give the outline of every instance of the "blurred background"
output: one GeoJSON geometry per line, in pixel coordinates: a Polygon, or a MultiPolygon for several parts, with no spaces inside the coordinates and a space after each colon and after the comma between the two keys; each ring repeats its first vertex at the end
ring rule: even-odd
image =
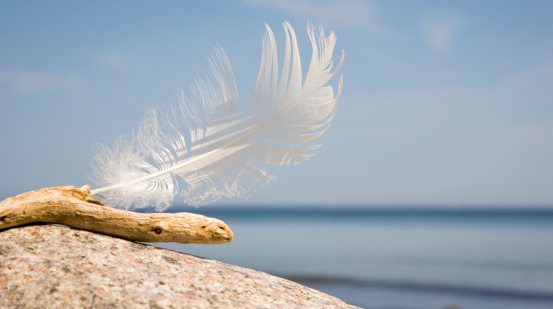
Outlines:
{"type": "Polygon", "coordinates": [[[286,276],[367,308],[444,308],[452,305],[471,308],[551,308],[553,301],[553,244],[548,236],[553,232],[553,61],[553,1],[381,1],[247,0],[243,1],[93,1],[0,1],[0,200],[41,187],[89,184],[90,160],[99,144],[111,145],[120,134],[128,134],[138,127],[146,107],[171,104],[180,90],[187,92],[194,79],[208,70],[207,54],[218,45],[226,51],[233,68],[242,106],[245,110],[258,73],[265,22],[272,28],[281,47],[285,43],[281,23],[289,20],[297,33],[304,67],[308,66],[311,50],[305,29],[308,20],[337,32],[336,56],[345,49],[344,88],[331,128],[321,139],[322,147],[314,158],[300,166],[268,168],[278,179],[246,200],[224,200],[197,210],[178,203],[170,211],[204,212],[228,221],[237,236],[234,242],[226,246],[207,247],[166,245],[174,249],[286,276]]]}

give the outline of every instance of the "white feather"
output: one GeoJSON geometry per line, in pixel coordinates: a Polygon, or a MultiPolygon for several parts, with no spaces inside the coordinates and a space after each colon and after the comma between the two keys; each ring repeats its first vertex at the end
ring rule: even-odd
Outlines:
{"type": "Polygon", "coordinates": [[[300,163],[311,157],[318,145],[310,144],[327,130],[333,117],[338,96],[342,88],[342,77],[339,82],[337,94],[327,83],[334,77],[344,58],[343,51],[337,66],[333,69],[332,55],[336,40],[333,31],[326,37],[322,29],[308,25],[308,32],[313,49],[311,62],[305,79],[302,83],[301,63],[295,33],[289,23],[284,23],[286,45],[280,77],[276,42],[271,29],[266,26],[260,70],[251,98],[246,118],[242,119],[233,73],[229,62],[222,49],[216,49],[209,59],[213,75],[212,79],[198,79],[188,99],[182,92],[178,104],[165,111],[151,109],[135,135],[121,137],[111,150],[105,146],[93,160],[93,181],[102,188],[92,190],[90,194],[102,194],[108,204],[123,208],[154,206],[160,212],[169,207],[176,194],[181,192],[187,204],[198,206],[212,202],[222,197],[248,197],[258,185],[268,184],[274,177],[260,168],[258,164],[292,165],[300,163]],[[179,179],[185,185],[179,190],[179,179]]]}

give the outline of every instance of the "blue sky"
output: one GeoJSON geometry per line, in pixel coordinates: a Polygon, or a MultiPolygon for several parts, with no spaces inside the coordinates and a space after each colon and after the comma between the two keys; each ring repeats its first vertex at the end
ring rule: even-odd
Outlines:
{"type": "Polygon", "coordinates": [[[300,166],[269,168],[279,178],[246,201],[221,201],[236,204],[437,205],[453,206],[478,205],[553,206],[553,1],[384,1],[246,0],[242,1],[1,1],[0,6],[0,159],[1,164],[0,199],[43,187],[89,184],[90,160],[98,144],[111,144],[121,133],[129,133],[138,126],[148,106],[171,103],[180,89],[187,91],[194,78],[208,69],[206,56],[217,44],[226,51],[233,67],[242,104],[247,104],[258,70],[265,22],[274,30],[279,44],[284,43],[280,24],[287,19],[296,29],[304,62],[308,63],[310,49],[305,29],[308,20],[334,30],[338,36],[337,51],[345,50],[346,58],[341,72],[344,76],[344,90],[339,102],[337,115],[329,131],[321,139],[322,147],[314,158],[300,166]]]}

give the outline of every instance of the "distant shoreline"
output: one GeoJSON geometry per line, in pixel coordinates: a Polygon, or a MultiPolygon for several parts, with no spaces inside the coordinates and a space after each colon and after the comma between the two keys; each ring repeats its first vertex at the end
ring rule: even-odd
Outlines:
{"type": "Polygon", "coordinates": [[[377,280],[368,280],[353,278],[340,277],[289,275],[278,275],[278,276],[307,286],[324,284],[337,285],[353,286],[369,288],[376,288],[396,290],[417,291],[422,291],[436,293],[445,293],[466,294],[493,297],[535,300],[544,300],[549,301],[553,300],[553,293],[538,291],[493,288],[489,287],[467,286],[447,284],[404,282],[377,280]]]}

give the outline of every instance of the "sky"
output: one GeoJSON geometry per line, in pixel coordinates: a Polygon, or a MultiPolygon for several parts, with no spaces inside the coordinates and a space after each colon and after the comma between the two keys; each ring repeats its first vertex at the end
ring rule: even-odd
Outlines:
{"type": "Polygon", "coordinates": [[[265,22],[274,30],[280,48],[285,44],[281,23],[289,20],[297,34],[304,67],[308,65],[311,50],[306,31],[308,20],[337,35],[336,56],[344,49],[345,61],[340,71],[344,79],[344,89],[338,103],[337,114],[328,132],[318,141],[323,145],[312,159],[300,165],[267,168],[279,178],[246,200],[221,200],[219,204],[246,205],[345,205],[492,206],[553,207],[553,10],[553,1],[472,1],[384,1],[247,0],[230,1],[0,1],[0,200],[43,187],[90,184],[91,159],[100,144],[111,145],[120,134],[128,134],[138,127],[147,107],[172,104],[179,90],[187,92],[195,77],[207,72],[207,54],[219,45],[226,51],[234,71],[242,107],[246,107],[259,70],[265,22]]]}

